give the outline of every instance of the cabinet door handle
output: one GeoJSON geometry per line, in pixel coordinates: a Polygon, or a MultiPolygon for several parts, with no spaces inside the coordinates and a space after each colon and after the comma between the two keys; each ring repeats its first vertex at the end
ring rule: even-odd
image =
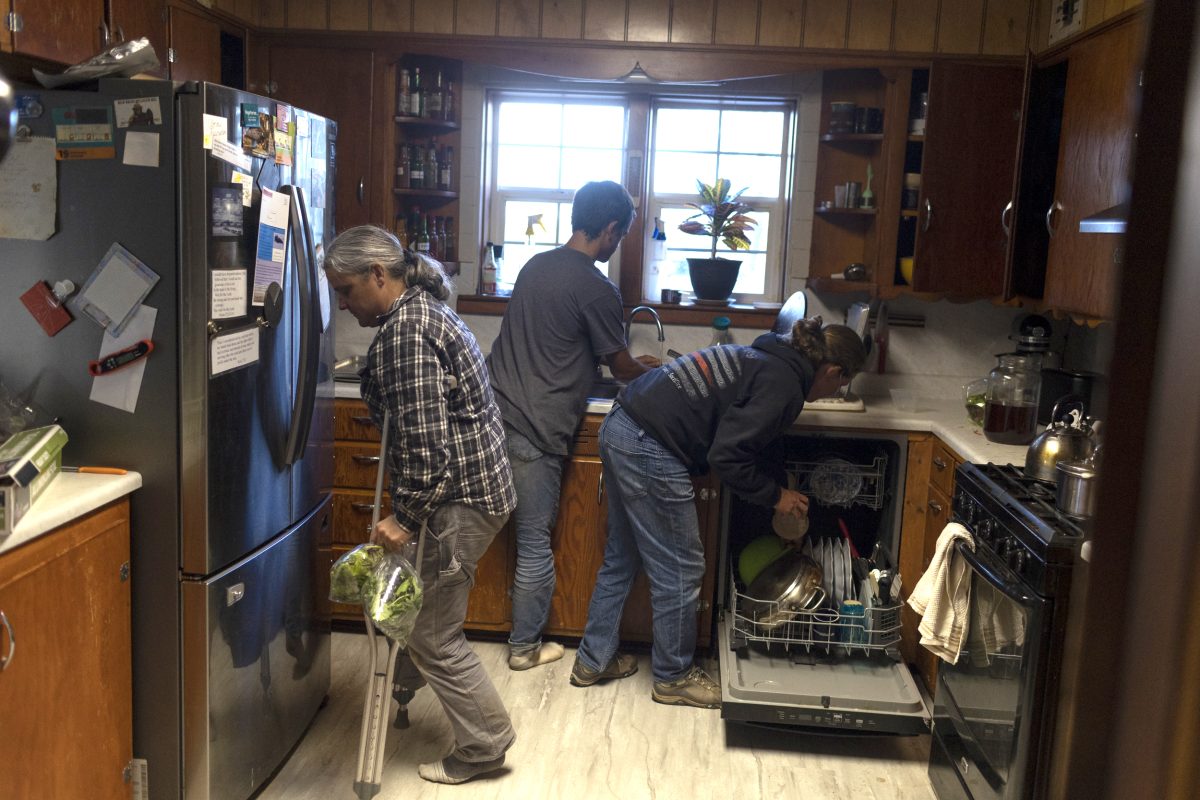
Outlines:
{"type": "Polygon", "coordinates": [[[115,40],[115,44],[120,44],[126,42],[125,37],[122,26],[118,25],[114,27],[116,39],[115,40]]]}
{"type": "Polygon", "coordinates": [[[1001,218],[1001,224],[1006,238],[1011,238],[1011,228],[1008,219],[1013,209],[1013,202],[1010,200],[1002,211],[1001,218]]]}
{"type": "Polygon", "coordinates": [[[1055,200],[1048,209],[1045,216],[1045,224],[1047,232],[1052,239],[1055,235],[1056,231],[1053,225],[1053,217],[1056,211],[1061,211],[1063,208],[1062,204],[1055,200]]]}
{"type": "Polygon", "coordinates": [[[947,464],[944,460],[937,456],[932,459],[934,465],[939,471],[943,471],[947,468],[947,464]]]}
{"type": "Polygon", "coordinates": [[[941,515],[944,509],[942,505],[934,501],[928,501],[928,507],[937,515],[941,515]]]}
{"type": "Polygon", "coordinates": [[[365,465],[378,464],[380,460],[380,456],[371,456],[356,454],[351,457],[356,462],[365,465]]]}
{"type": "Polygon", "coordinates": [[[376,507],[374,503],[352,502],[351,505],[352,510],[363,512],[372,512],[376,507]]]}
{"type": "Polygon", "coordinates": [[[102,21],[99,26],[101,50],[107,50],[109,46],[110,38],[109,28],[106,22],[102,21]]]}
{"type": "Polygon", "coordinates": [[[357,200],[360,206],[364,204],[365,192],[365,178],[360,178],[357,189],[357,200]]]}
{"type": "Polygon", "coordinates": [[[925,200],[925,218],[923,224],[922,231],[927,232],[930,227],[933,213],[932,206],[930,199],[927,197],[925,200]]]}
{"type": "Polygon", "coordinates": [[[368,416],[352,416],[351,420],[356,423],[365,425],[369,425],[373,424],[372,419],[368,416]]]}
{"type": "Polygon", "coordinates": [[[11,664],[15,651],[15,636],[10,622],[4,612],[0,609],[0,624],[2,624],[7,634],[9,642],[7,655],[0,659],[0,671],[5,670],[11,664]]]}
{"type": "Polygon", "coordinates": [[[597,505],[600,505],[602,503],[602,499],[604,487],[604,476],[602,471],[599,477],[597,493],[597,505]]]}

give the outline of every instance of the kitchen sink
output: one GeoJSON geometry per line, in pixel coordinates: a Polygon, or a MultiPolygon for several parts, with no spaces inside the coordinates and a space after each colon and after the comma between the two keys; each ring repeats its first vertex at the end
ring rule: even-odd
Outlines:
{"type": "Polygon", "coordinates": [[[610,400],[614,399],[625,384],[614,379],[598,379],[592,385],[589,390],[587,395],[589,400],[610,400]]]}

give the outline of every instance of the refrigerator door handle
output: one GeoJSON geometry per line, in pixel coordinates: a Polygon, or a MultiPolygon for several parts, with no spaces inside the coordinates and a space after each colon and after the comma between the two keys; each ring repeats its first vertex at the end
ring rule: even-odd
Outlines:
{"type": "Polygon", "coordinates": [[[290,195],[292,208],[289,219],[296,253],[300,312],[300,340],[297,381],[290,427],[285,451],[287,464],[293,464],[300,460],[306,446],[315,405],[316,381],[320,356],[319,299],[316,294],[317,281],[315,252],[307,205],[302,187],[288,185],[278,190],[290,195]]]}

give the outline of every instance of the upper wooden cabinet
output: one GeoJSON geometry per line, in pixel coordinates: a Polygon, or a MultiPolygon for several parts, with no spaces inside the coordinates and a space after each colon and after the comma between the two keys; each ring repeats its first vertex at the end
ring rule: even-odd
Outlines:
{"type": "Polygon", "coordinates": [[[999,296],[1004,291],[1006,249],[1008,241],[1003,220],[1011,195],[1020,128],[1023,76],[1021,68],[938,63],[929,72],[928,111],[920,173],[921,177],[914,256],[913,285],[916,290],[983,297],[999,296]]]}
{"type": "Polygon", "coordinates": [[[1050,235],[1044,301],[1051,308],[1098,318],[1113,317],[1120,236],[1079,232],[1079,221],[1127,200],[1127,183],[1133,148],[1133,132],[1137,103],[1142,40],[1140,24],[1131,21],[1075,45],[1068,50],[1066,84],[1053,204],[1046,212],[1050,235]]]}
{"type": "Polygon", "coordinates": [[[174,58],[169,67],[171,79],[177,81],[205,81],[215,83],[221,83],[221,29],[220,24],[209,18],[175,6],[169,8],[169,26],[170,48],[174,58]]]}
{"type": "Polygon", "coordinates": [[[107,21],[104,0],[1,0],[0,8],[7,13],[4,39],[5,50],[70,65],[83,61],[97,54],[106,44],[107,21]]]}
{"type": "Polygon", "coordinates": [[[271,45],[270,50],[270,83],[273,98],[337,121],[335,196],[335,223],[338,231],[373,221],[372,202],[381,179],[371,167],[374,135],[375,76],[375,56],[371,50],[333,49],[271,45]]]}
{"type": "Polygon", "coordinates": [[[168,77],[168,32],[166,18],[166,10],[163,0],[109,0],[109,28],[114,42],[133,40],[143,37],[148,38],[160,63],[160,67],[152,73],[164,77],[168,77]]]}

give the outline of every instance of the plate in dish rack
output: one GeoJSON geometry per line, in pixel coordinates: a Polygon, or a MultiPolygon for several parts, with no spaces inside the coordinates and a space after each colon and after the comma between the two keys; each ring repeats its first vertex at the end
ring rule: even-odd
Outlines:
{"type": "Polygon", "coordinates": [[[849,506],[862,490],[862,478],[853,464],[840,458],[830,458],[818,463],[809,476],[808,487],[808,494],[826,505],[849,506]]]}

